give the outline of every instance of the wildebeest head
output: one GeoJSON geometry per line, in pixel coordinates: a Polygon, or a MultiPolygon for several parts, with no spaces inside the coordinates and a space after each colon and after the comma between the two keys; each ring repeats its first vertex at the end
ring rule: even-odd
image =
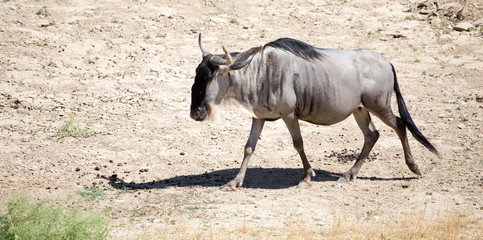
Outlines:
{"type": "Polygon", "coordinates": [[[206,96],[216,94],[216,89],[207,94],[207,90],[213,81],[216,81],[218,76],[222,76],[231,70],[236,70],[242,68],[248,64],[248,62],[237,62],[233,60],[234,53],[230,54],[223,45],[224,54],[220,55],[213,55],[205,48],[201,42],[201,33],[198,40],[199,46],[202,52],[202,62],[197,66],[195,79],[191,89],[191,104],[190,117],[195,120],[202,121],[206,119],[212,112],[211,101],[216,97],[212,96],[206,96]]]}

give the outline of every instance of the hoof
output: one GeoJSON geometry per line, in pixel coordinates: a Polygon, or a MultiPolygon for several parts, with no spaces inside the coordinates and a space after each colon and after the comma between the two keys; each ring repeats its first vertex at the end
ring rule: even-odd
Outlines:
{"type": "Polygon", "coordinates": [[[230,191],[234,191],[237,189],[233,186],[229,185],[224,185],[220,187],[220,190],[223,191],[227,192],[230,191]]]}
{"type": "Polygon", "coordinates": [[[408,165],[409,169],[414,173],[419,176],[423,175],[422,174],[417,164],[411,164],[413,165],[408,165]]]}
{"type": "Polygon", "coordinates": [[[235,191],[237,187],[241,186],[241,183],[238,183],[234,181],[231,181],[226,184],[220,187],[220,190],[225,191],[235,191]]]}
{"type": "Polygon", "coordinates": [[[344,178],[344,177],[340,177],[337,181],[339,183],[344,183],[348,181],[344,178]]]}
{"type": "Polygon", "coordinates": [[[342,177],[340,177],[337,181],[338,183],[342,183],[349,182],[356,179],[356,176],[354,175],[349,171],[345,173],[344,173],[342,177]]]}
{"type": "Polygon", "coordinates": [[[305,181],[301,181],[297,186],[297,188],[305,189],[310,187],[311,185],[311,184],[305,181]]]}

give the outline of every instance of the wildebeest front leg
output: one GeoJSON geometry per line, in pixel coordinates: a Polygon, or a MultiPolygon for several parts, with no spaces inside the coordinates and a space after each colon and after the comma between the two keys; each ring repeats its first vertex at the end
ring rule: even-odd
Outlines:
{"type": "Polygon", "coordinates": [[[235,178],[226,184],[222,186],[221,190],[234,190],[242,185],[248,165],[251,156],[254,151],[259,138],[263,128],[265,120],[254,118],[252,120],[252,124],[249,138],[245,146],[244,153],[244,157],[239,171],[235,178]]]}
{"type": "Polygon", "coordinates": [[[286,125],[291,135],[293,141],[293,145],[299,154],[303,163],[304,173],[302,181],[299,183],[299,187],[303,187],[306,185],[310,185],[311,181],[311,177],[315,177],[315,173],[311,167],[305,154],[303,144],[298,118],[293,113],[283,118],[282,118],[286,125]]]}

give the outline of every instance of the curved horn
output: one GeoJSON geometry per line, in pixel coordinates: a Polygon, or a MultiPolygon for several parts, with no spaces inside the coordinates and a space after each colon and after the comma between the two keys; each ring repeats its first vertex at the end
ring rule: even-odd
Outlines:
{"type": "Polygon", "coordinates": [[[231,65],[233,62],[233,60],[229,52],[225,47],[223,44],[222,47],[225,53],[226,57],[226,63],[227,65],[231,65]]]}
{"type": "Polygon", "coordinates": [[[204,57],[210,54],[210,53],[203,45],[201,41],[201,33],[199,34],[199,38],[198,40],[199,46],[202,52],[203,56],[204,57]]]}
{"type": "Polygon", "coordinates": [[[210,63],[215,66],[224,65],[228,64],[227,63],[227,60],[223,59],[218,56],[215,55],[210,58],[210,63]]]}

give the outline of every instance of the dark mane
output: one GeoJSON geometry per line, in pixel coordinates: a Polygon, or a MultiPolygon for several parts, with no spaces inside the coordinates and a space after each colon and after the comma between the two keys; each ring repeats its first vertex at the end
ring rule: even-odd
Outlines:
{"type": "Polygon", "coordinates": [[[316,48],[306,43],[299,40],[288,38],[281,38],[266,44],[265,47],[269,46],[289,52],[293,54],[306,60],[320,59],[324,58],[324,55],[319,52],[316,48]]]}
{"type": "MultiPolygon", "coordinates": [[[[308,61],[318,59],[322,59],[326,56],[317,50],[319,49],[299,40],[288,38],[281,38],[276,40],[259,47],[254,47],[244,52],[231,52],[230,54],[235,60],[232,66],[237,69],[237,65],[241,65],[246,66],[246,61],[251,62],[253,56],[258,53],[263,51],[266,47],[271,47],[292,53],[293,54],[308,61]]],[[[220,57],[225,58],[225,54],[220,55],[220,57]]]]}
{"type": "Polygon", "coordinates": [[[236,57],[237,61],[245,61],[250,57],[257,53],[257,52],[261,50],[261,47],[254,47],[244,52],[240,53],[236,53],[236,55],[232,57],[236,57]]]}

